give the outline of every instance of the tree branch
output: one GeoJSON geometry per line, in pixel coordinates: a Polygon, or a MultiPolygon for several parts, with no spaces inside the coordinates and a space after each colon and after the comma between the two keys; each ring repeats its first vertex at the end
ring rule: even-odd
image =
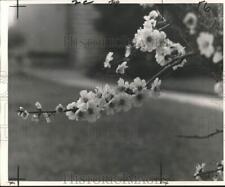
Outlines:
{"type": "Polygon", "coordinates": [[[223,171],[223,169],[217,168],[217,169],[205,171],[199,173],[195,175],[195,177],[199,176],[200,177],[207,177],[211,175],[220,171],[224,172],[223,171]]]}
{"type": "MultiPolygon", "coordinates": [[[[156,78],[161,75],[167,70],[171,68],[176,65],[180,64],[182,60],[186,58],[197,54],[193,52],[189,52],[191,53],[188,53],[182,56],[178,57],[177,57],[172,60],[157,73],[147,82],[147,88],[151,82],[155,80],[155,78],[156,78]]],[[[29,114],[36,114],[40,115],[44,113],[50,114],[54,114],[58,112],[55,110],[38,110],[36,111],[28,111],[29,114]]],[[[77,112],[73,110],[75,109],[64,109],[62,112],[72,111],[77,112]]],[[[22,112],[19,110],[17,110],[17,112],[22,112]]]]}
{"type": "Polygon", "coordinates": [[[170,26],[169,22],[168,24],[167,24],[157,30],[161,31],[170,26]]]}
{"type": "Polygon", "coordinates": [[[186,58],[196,55],[198,53],[191,52],[189,53],[188,53],[182,56],[177,57],[171,60],[168,64],[169,65],[164,66],[164,68],[163,68],[157,73],[147,82],[147,86],[149,86],[150,83],[155,80],[155,78],[159,77],[161,75],[166,71],[176,65],[180,64],[181,61],[186,58]]]}
{"type": "Polygon", "coordinates": [[[206,135],[177,135],[178,138],[195,139],[204,139],[209,138],[213,136],[217,135],[224,132],[223,131],[223,130],[216,129],[216,131],[206,135]]]}
{"type": "MultiPolygon", "coordinates": [[[[44,114],[42,113],[54,114],[58,112],[55,110],[37,110],[35,111],[28,111],[29,114],[44,114]]],[[[66,109],[61,112],[61,113],[70,111],[74,111],[74,109],[66,109]]],[[[22,112],[19,110],[17,110],[17,112],[22,112]]]]}

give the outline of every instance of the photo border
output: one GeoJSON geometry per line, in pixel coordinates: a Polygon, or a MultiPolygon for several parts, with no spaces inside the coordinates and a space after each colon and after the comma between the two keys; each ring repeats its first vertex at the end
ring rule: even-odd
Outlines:
{"type": "MultiPolygon", "coordinates": [[[[148,185],[206,185],[223,185],[225,181],[160,181],[98,181],[48,181],[24,181],[8,180],[8,116],[8,10],[9,6],[15,5],[17,1],[15,0],[0,0],[0,8],[1,38],[0,49],[1,53],[0,68],[0,81],[5,82],[1,84],[0,93],[0,185],[7,186],[5,185],[17,186],[19,181],[19,185],[28,186],[48,186],[52,185],[56,186],[87,185],[148,185]],[[2,94],[1,92],[2,88],[4,90],[2,94]]],[[[199,3],[199,1],[193,0],[141,0],[137,1],[133,0],[120,0],[120,4],[128,4],[155,3],[160,4],[164,3],[173,4],[179,3],[180,4],[199,3]]],[[[71,0],[19,0],[20,4],[26,5],[27,4],[71,4],[73,7],[74,5],[71,0]]],[[[223,3],[223,17],[224,19],[224,0],[207,0],[207,3],[223,3]]],[[[93,4],[108,4],[108,0],[95,0],[93,4]]],[[[223,30],[224,26],[225,20],[223,19],[223,30]]],[[[223,144],[225,141],[223,132],[223,134],[223,144]]],[[[223,36],[223,45],[225,40],[223,36]]],[[[225,116],[223,111],[223,120],[225,116]]],[[[225,153],[224,148],[222,153],[225,153]]],[[[224,128],[224,121],[223,123],[223,130],[224,128]]],[[[224,107],[224,101],[223,103],[223,109],[224,107]]],[[[223,85],[224,87],[224,80],[223,85]]]]}

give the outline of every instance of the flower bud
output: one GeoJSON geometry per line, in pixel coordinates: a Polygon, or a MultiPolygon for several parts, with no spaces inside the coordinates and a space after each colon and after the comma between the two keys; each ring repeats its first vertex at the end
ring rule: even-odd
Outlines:
{"type": "Polygon", "coordinates": [[[60,105],[57,105],[55,110],[57,111],[55,112],[59,112],[59,113],[64,111],[65,108],[64,108],[62,104],[58,104],[60,105]]]}
{"type": "Polygon", "coordinates": [[[35,105],[37,109],[42,109],[42,107],[40,103],[38,102],[36,102],[35,105]]]}

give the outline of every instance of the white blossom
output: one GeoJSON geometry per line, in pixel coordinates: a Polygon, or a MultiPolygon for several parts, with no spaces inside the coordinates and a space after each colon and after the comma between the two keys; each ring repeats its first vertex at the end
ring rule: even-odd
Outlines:
{"type": "Polygon", "coordinates": [[[145,21],[146,20],[155,19],[159,16],[159,14],[156,10],[152,10],[147,16],[144,16],[145,21]]]}
{"type": "Polygon", "coordinates": [[[28,119],[29,115],[28,111],[26,110],[22,113],[21,117],[25,120],[28,119]]]}
{"type": "Polygon", "coordinates": [[[197,17],[194,13],[190,12],[188,13],[187,13],[183,20],[183,22],[189,30],[189,31],[191,35],[194,34],[195,34],[197,25],[197,17]]]}
{"type": "Polygon", "coordinates": [[[223,170],[224,165],[224,161],[222,159],[221,161],[217,163],[217,169],[219,170],[223,170]]]}
{"type": "Polygon", "coordinates": [[[130,87],[134,93],[139,93],[146,89],[147,89],[146,86],[146,81],[144,79],[142,80],[138,77],[134,79],[134,80],[130,85],[130,87]]]}
{"type": "Polygon", "coordinates": [[[154,96],[158,96],[160,91],[161,81],[158,77],[156,78],[155,79],[151,85],[151,94],[154,96]]]}
{"type": "Polygon", "coordinates": [[[143,29],[139,29],[135,35],[134,39],[133,40],[134,46],[135,44],[136,49],[139,49],[144,52],[151,52],[157,48],[157,47],[161,46],[166,37],[166,35],[163,31],[153,30],[149,28],[145,28],[143,29]]]}
{"type": "Polygon", "coordinates": [[[160,66],[164,66],[168,64],[170,62],[171,58],[170,59],[171,50],[169,46],[165,46],[161,47],[156,50],[156,54],[155,55],[156,61],[160,66]]]}
{"type": "Polygon", "coordinates": [[[197,40],[198,47],[200,51],[200,54],[206,56],[204,57],[210,58],[214,52],[214,48],[213,44],[214,40],[214,36],[211,34],[207,32],[201,32],[198,37],[197,40]]]}
{"type": "Polygon", "coordinates": [[[109,101],[110,102],[116,93],[115,92],[115,88],[110,87],[107,83],[105,86],[100,87],[96,87],[95,91],[96,93],[96,97],[99,98],[95,100],[97,101],[95,101],[99,108],[100,112],[106,112],[105,109],[109,106],[107,106],[109,101]]]}
{"type": "MultiPolygon", "coordinates": [[[[158,64],[162,66],[164,66],[168,64],[171,60],[177,57],[181,56],[185,54],[185,48],[179,43],[175,43],[171,41],[168,39],[166,39],[163,45],[157,49],[156,48],[156,53],[155,57],[158,64]]],[[[184,61],[183,64],[181,62],[180,66],[184,65],[184,61]]],[[[176,70],[176,67],[175,68],[176,70]]]]}
{"type": "Polygon", "coordinates": [[[223,55],[222,50],[216,50],[213,56],[213,60],[212,58],[213,62],[214,64],[215,62],[215,64],[222,61],[223,59],[223,55]]]}
{"type": "Polygon", "coordinates": [[[64,107],[62,104],[59,104],[57,105],[55,110],[57,111],[55,112],[63,112],[65,108],[64,107]]]}
{"type": "Polygon", "coordinates": [[[125,91],[125,90],[130,88],[130,86],[129,82],[124,80],[125,79],[120,78],[117,82],[118,91],[122,92],[125,91]]]}
{"type": "Polygon", "coordinates": [[[25,120],[28,119],[29,115],[28,111],[23,108],[24,107],[19,107],[19,109],[17,113],[18,116],[25,120]]]}
{"type": "Polygon", "coordinates": [[[143,24],[143,28],[146,29],[151,29],[155,28],[156,24],[156,20],[152,19],[148,20],[146,20],[143,24]]]}
{"type": "Polygon", "coordinates": [[[127,45],[126,48],[125,53],[125,57],[128,58],[130,56],[131,52],[131,45],[127,45]]]}
{"type": "Polygon", "coordinates": [[[215,93],[219,95],[221,98],[223,95],[223,81],[221,81],[217,82],[214,86],[214,89],[215,93]]]}
{"type": "Polygon", "coordinates": [[[124,93],[120,93],[116,95],[115,96],[116,106],[115,110],[116,108],[116,112],[118,112],[122,111],[126,112],[131,109],[132,105],[131,95],[124,93]]]}
{"type": "Polygon", "coordinates": [[[51,119],[49,118],[49,114],[47,113],[43,113],[43,115],[47,123],[51,123],[51,119]]]}
{"type": "Polygon", "coordinates": [[[77,110],[77,103],[75,102],[71,102],[73,103],[69,103],[66,108],[67,110],[71,110],[66,112],[66,117],[67,115],[70,120],[75,120],[76,119],[76,115],[75,114],[77,110]]]}
{"type": "Polygon", "coordinates": [[[85,113],[85,119],[89,122],[95,122],[98,118],[99,120],[100,114],[100,109],[99,109],[94,101],[89,101],[87,104],[87,111],[85,113]]]}
{"type": "Polygon", "coordinates": [[[80,97],[78,101],[77,102],[78,108],[80,104],[86,103],[91,100],[95,99],[96,94],[94,92],[90,91],[89,92],[86,90],[82,90],[80,93],[80,97]]]}
{"type": "Polygon", "coordinates": [[[35,105],[37,109],[42,109],[42,107],[40,103],[38,102],[36,102],[35,105]]]}
{"type": "Polygon", "coordinates": [[[24,108],[20,106],[19,109],[19,111],[24,111],[25,109],[24,108]]]}
{"type": "Polygon", "coordinates": [[[85,118],[85,114],[87,110],[87,105],[89,104],[85,103],[80,103],[77,110],[76,111],[74,115],[74,118],[78,121],[84,120],[85,118]]]}
{"type": "Polygon", "coordinates": [[[31,118],[31,120],[35,122],[39,122],[39,118],[37,114],[33,114],[31,118]]]}
{"type": "Polygon", "coordinates": [[[103,89],[102,96],[106,101],[108,101],[112,99],[112,98],[115,94],[115,90],[112,88],[111,88],[107,83],[103,89]]]}
{"type": "Polygon", "coordinates": [[[217,163],[217,180],[223,180],[223,176],[224,164],[223,160],[217,163]]]}
{"type": "Polygon", "coordinates": [[[127,63],[125,60],[124,62],[123,62],[119,65],[118,66],[116,70],[116,73],[120,74],[124,74],[125,73],[125,69],[127,69],[128,68],[127,63]]]}
{"type": "Polygon", "coordinates": [[[182,62],[177,65],[176,65],[172,67],[174,71],[178,69],[179,68],[183,67],[187,62],[187,60],[185,59],[183,60],[182,61],[182,62]]]}
{"type": "Polygon", "coordinates": [[[113,59],[113,52],[109,52],[106,56],[105,62],[104,63],[104,67],[107,68],[111,68],[111,64],[110,63],[113,59]]]}
{"type": "Polygon", "coordinates": [[[170,46],[171,50],[171,55],[174,57],[181,56],[185,54],[185,47],[184,47],[179,43],[174,43],[170,46]]]}
{"type": "Polygon", "coordinates": [[[223,181],[223,160],[219,162],[217,162],[217,168],[215,169],[206,171],[205,168],[206,168],[206,164],[205,163],[199,164],[197,164],[196,169],[194,175],[194,176],[196,179],[201,181],[202,180],[208,180],[219,181],[223,181]],[[210,173],[210,175],[206,174],[209,173],[210,173]]]}
{"type": "Polygon", "coordinates": [[[201,180],[201,176],[198,174],[202,174],[200,173],[204,172],[206,164],[204,163],[200,163],[202,164],[197,164],[196,169],[194,175],[194,176],[197,180],[201,180]]]}
{"type": "Polygon", "coordinates": [[[109,93],[108,96],[106,95],[108,92],[106,91],[110,88],[108,84],[107,84],[103,87],[96,87],[95,90],[96,98],[95,100],[97,105],[103,110],[104,106],[108,100],[110,100],[112,96],[110,98],[109,93]]]}

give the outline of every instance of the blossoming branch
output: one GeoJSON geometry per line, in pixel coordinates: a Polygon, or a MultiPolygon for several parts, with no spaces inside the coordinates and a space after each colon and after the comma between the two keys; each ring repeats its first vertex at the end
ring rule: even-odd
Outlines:
{"type": "MultiPolygon", "coordinates": [[[[48,123],[51,122],[50,117],[58,113],[65,113],[69,120],[85,120],[89,122],[94,122],[104,114],[109,115],[122,111],[128,111],[133,107],[140,107],[148,96],[158,96],[159,94],[161,82],[160,76],[167,70],[176,70],[184,66],[187,62],[187,58],[197,54],[197,52],[192,51],[187,53],[184,46],[179,43],[172,42],[167,36],[163,29],[169,26],[158,11],[153,10],[148,15],[144,16],[144,22],[142,27],[138,29],[136,34],[135,34],[131,44],[127,45],[124,56],[115,71],[118,74],[124,74],[129,67],[128,64],[130,59],[137,49],[138,50],[150,53],[155,51],[155,56],[156,62],[163,68],[154,75],[151,79],[147,81],[138,77],[136,77],[131,83],[121,78],[118,80],[116,88],[107,84],[102,87],[97,87],[92,91],[82,90],[80,93],[80,98],[76,101],[71,102],[65,107],[61,104],[57,105],[54,110],[43,110],[41,105],[39,102],[35,103],[37,111],[28,111],[21,106],[18,110],[18,115],[27,120],[31,114],[32,121],[38,121],[42,115],[48,123]],[[157,23],[164,24],[164,26],[159,28],[157,23]]],[[[220,51],[214,51],[213,42],[214,37],[211,33],[202,32],[196,40],[198,45],[200,54],[208,58],[209,58],[214,54],[213,59],[214,63],[221,62],[220,51]]],[[[196,18],[194,14],[188,13],[184,19],[184,22],[190,30],[190,34],[194,33],[193,29],[196,27],[196,18]],[[191,27],[189,19],[192,19],[193,24],[191,27]]],[[[106,57],[104,64],[104,68],[112,68],[111,64],[114,60],[113,56],[114,52],[109,52],[106,57]]],[[[215,90],[219,93],[221,93],[221,81],[215,86],[215,90]]]]}
{"type": "MultiPolygon", "coordinates": [[[[220,41],[224,33],[217,29],[211,32],[212,29],[207,29],[207,25],[202,24],[200,18],[193,12],[188,12],[183,19],[183,23],[186,27],[187,31],[190,35],[195,37],[195,46],[191,47],[189,43],[185,41],[188,46],[183,46],[170,40],[164,30],[172,25],[167,23],[164,17],[157,10],[153,10],[149,12],[149,14],[144,16],[144,23],[137,31],[132,41],[125,48],[125,54],[119,61],[120,64],[115,68],[115,73],[121,76],[125,74],[129,69],[129,62],[138,50],[144,53],[151,53],[155,54],[155,60],[162,68],[153,76],[148,80],[141,79],[140,77],[136,77],[133,81],[129,82],[120,77],[115,87],[107,84],[101,87],[97,87],[91,91],[84,90],[80,91],[80,96],[77,101],[73,101],[65,106],[58,104],[53,110],[44,110],[39,102],[35,103],[36,110],[30,111],[21,107],[17,110],[18,115],[24,119],[32,118],[30,119],[37,122],[43,117],[47,123],[51,123],[51,117],[60,113],[65,113],[69,120],[94,122],[104,115],[112,115],[119,112],[127,112],[133,107],[139,107],[150,97],[157,97],[160,93],[160,87],[162,83],[162,76],[167,71],[176,71],[177,69],[185,67],[186,64],[189,63],[188,58],[198,55],[208,61],[213,65],[221,67],[223,60],[223,47],[220,41]]],[[[198,180],[223,180],[223,161],[217,163],[217,168],[212,170],[205,170],[206,163],[199,164],[196,166],[196,170],[193,176],[198,180]]],[[[224,95],[223,94],[222,68],[220,68],[214,88],[214,91],[220,96],[224,95]]],[[[113,68],[112,64],[114,63],[114,52],[110,51],[107,55],[103,64],[104,68],[113,68]]],[[[192,135],[188,136],[182,135],[179,137],[201,139],[208,138],[224,131],[218,129],[217,131],[204,136],[192,135]]],[[[218,18],[219,21],[223,20],[218,18]]]]}

